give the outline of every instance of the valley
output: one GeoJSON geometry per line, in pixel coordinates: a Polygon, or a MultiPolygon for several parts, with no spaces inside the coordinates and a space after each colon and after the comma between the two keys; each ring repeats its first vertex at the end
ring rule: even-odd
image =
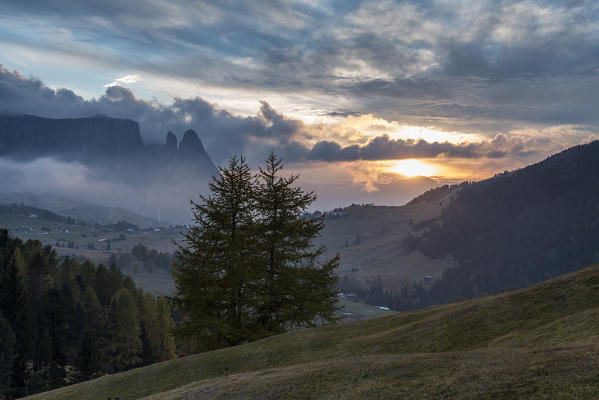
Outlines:
{"type": "MultiPolygon", "coordinates": [[[[110,261],[110,256],[131,252],[134,246],[141,244],[151,249],[166,253],[173,253],[175,249],[174,240],[181,240],[185,226],[162,226],[116,231],[103,228],[85,225],[63,223],[45,219],[35,214],[21,215],[9,215],[0,213],[0,227],[8,229],[10,234],[23,240],[38,240],[44,245],[52,246],[59,258],[70,257],[81,261],[87,259],[94,263],[107,265],[110,261]]],[[[152,273],[140,268],[127,267],[122,269],[123,273],[131,277],[135,283],[145,290],[158,295],[171,295],[174,291],[174,284],[170,271],[156,268],[152,273]]],[[[340,298],[339,305],[340,309],[339,316],[347,321],[371,318],[393,314],[393,311],[380,309],[375,306],[366,304],[355,298],[340,298]]]]}
{"type": "MultiPolygon", "coordinates": [[[[427,282],[439,276],[447,268],[454,265],[450,257],[435,260],[416,252],[407,253],[403,250],[402,241],[407,235],[414,232],[414,225],[439,216],[443,207],[457,193],[457,188],[453,188],[431,199],[418,201],[409,205],[397,207],[362,205],[355,205],[343,208],[338,212],[331,212],[318,243],[328,246],[326,256],[330,257],[336,253],[340,253],[340,266],[336,272],[341,277],[347,277],[367,286],[379,278],[384,284],[385,289],[393,291],[413,282],[427,282]]],[[[117,231],[99,226],[63,223],[47,220],[37,215],[12,215],[0,214],[0,226],[7,228],[11,234],[24,240],[37,240],[54,248],[59,257],[73,257],[107,265],[111,254],[129,253],[135,245],[140,244],[160,252],[171,253],[175,250],[173,241],[181,240],[185,226],[158,226],[117,231]]],[[[173,294],[174,286],[170,272],[158,269],[151,273],[140,269],[124,268],[123,272],[131,277],[135,282],[146,290],[158,294],[173,294]]],[[[373,305],[367,305],[350,297],[341,300],[340,316],[347,320],[370,318],[388,314],[393,312],[382,310],[373,305]]]]}

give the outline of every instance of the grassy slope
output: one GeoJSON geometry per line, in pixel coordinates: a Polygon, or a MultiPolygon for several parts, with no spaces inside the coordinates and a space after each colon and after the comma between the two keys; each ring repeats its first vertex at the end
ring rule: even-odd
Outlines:
{"type": "Polygon", "coordinates": [[[346,210],[350,216],[327,220],[322,236],[322,242],[328,246],[329,255],[339,252],[341,256],[340,267],[337,271],[339,276],[348,275],[363,281],[373,280],[380,276],[384,287],[390,290],[396,290],[414,281],[423,281],[424,275],[430,274],[434,277],[439,277],[445,269],[454,265],[451,259],[434,260],[417,252],[406,253],[402,246],[403,238],[412,232],[412,226],[407,222],[411,220],[415,223],[440,216],[442,210],[449,202],[450,197],[455,195],[457,189],[451,189],[439,198],[429,201],[420,201],[413,204],[396,207],[351,207],[346,210]],[[360,243],[355,242],[356,234],[360,234],[360,243]],[[351,267],[359,267],[358,271],[351,271],[351,267]]]}
{"type": "Polygon", "coordinates": [[[595,398],[599,396],[599,344],[599,265],[530,288],[494,296],[375,319],[288,333],[245,345],[201,354],[133,370],[35,396],[46,399],[105,399],[118,397],[128,399],[152,395],[156,398],[196,398],[201,397],[244,398],[250,397],[291,398],[321,397],[378,398],[405,394],[406,398],[432,397],[437,398],[595,398]]]}

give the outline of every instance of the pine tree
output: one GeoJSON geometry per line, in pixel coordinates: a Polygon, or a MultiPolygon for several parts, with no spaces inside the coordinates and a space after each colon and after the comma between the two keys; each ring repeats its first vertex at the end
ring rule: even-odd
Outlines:
{"type": "Polygon", "coordinates": [[[24,262],[23,257],[18,247],[16,247],[4,271],[0,271],[0,309],[14,330],[22,332],[26,325],[26,316],[27,308],[22,279],[24,267],[24,262]]]}
{"type": "Polygon", "coordinates": [[[305,217],[307,209],[317,196],[312,192],[305,192],[295,185],[299,175],[285,177],[281,176],[282,162],[272,152],[267,159],[264,168],[260,168],[255,193],[258,218],[256,239],[259,249],[259,256],[264,275],[264,282],[259,309],[259,329],[266,335],[318,324],[335,321],[336,303],[337,299],[335,286],[337,278],[333,271],[338,265],[338,257],[334,257],[321,264],[319,260],[325,250],[324,246],[315,246],[313,242],[324,227],[324,213],[317,217],[305,217]]]}
{"type": "Polygon", "coordinates": [[[27,318],[27,303],[23,284],[23,280],[25,276],[25,261],[20,249],[16,246],[4,272],[0,277],[0,309],[7,320],[13,332],[19,332],[20,334],[16,336],[16,342],[14,347],[15,353],[15,359],[13,365],[12,388],[18,388],[24,387],[26,383],[26,366],[28,354],[29,339],[26,334],[28,325],[27,318]]]}
{"type": "Polygon", "coordinates": [[[255,308],[255,294],[250,284],[254,281],[255,269],[251,263],[253,258],[251,241],[253,225],[252,184],[252,176],[250,170],[243,157],[234,157],[230,160],[228,168],[220,168],[221,175],[214,178],[210,185],[211,195],[207,197],[201,196],[201,203],[192,202],[193,217],[195,224],[184,236],[184,242],[177,245],[176,260],[173,267],[173,274],[177,291],[173,299],[174,304],[185,314],[185,319],[178,329],[177,334],[192,341],[196,349],[208,349],[231,345],[235,345],[254,338],[253,330],[252,313],[255,308]]]}
{"type": "Polygon", "coordinates": [[[112,298],[110,306],[110,321],[109,342],[106,350],[105,365],[104,369],[108,372],[121,371],[138,365],[141,361],[140,355],[142,350],[142,344],[139,338],[140,331],[138,314],[134,298],[127,289],[121,288],[112,298]]]}
{"type": "Polygon", "coordinates": [[[33,254],[27,266],[27,277],[26,288],[28,304],[27,305],[28,311],[27,316],[29,340],[28,346],[30,351],[30,356],[33,362],[33,370],[38,372],[42,367],[42,363],[48,361],[51,357],[51,346],[44,306],[44,299],[51,282],[50,269],[57,264],[50,253],[38,247],[32,250],[33,254]]]}
{"type": "Polygon", "coordinates": [[[0,393],[0,398],[11,393],[11,384],[13,372],[14,348],[16,341],[15,336],[7,320],[0,314],[0,393]]]}
{"type": "Polygon", "coordinates": [[[82,302],[78,308],[78,314],[83,321],[82,335],[78,343],[76,359],[76,366],[80,373],[80,379],[85,380],[92,378],[96,372],[100,371],[101,363],[100,346],[104,331],[104,324],[105,320],[100,303],[92,287],[88,286],[82,293],[82,302]]]}

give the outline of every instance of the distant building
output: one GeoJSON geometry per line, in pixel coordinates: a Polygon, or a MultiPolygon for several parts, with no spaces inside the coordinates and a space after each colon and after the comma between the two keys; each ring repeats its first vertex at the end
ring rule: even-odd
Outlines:
{"type": "Polygon", "coordinates": [[[431,274],[428,274],[424,275],[424,280],[432,280],[432,276],[431,274]]]}

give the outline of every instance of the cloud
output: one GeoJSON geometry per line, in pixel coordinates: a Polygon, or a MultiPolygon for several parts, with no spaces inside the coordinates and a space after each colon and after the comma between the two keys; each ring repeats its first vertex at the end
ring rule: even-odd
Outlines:
{"type": "Polygon", "coordinates": [[[289,119],[277,112],[267,103],[262,101],[258,115],[250,117],[242,117],[234,115],[198,97],[185,99],[177,98],[169,105],[138,99],[131,90],[118,85],[107,87],[105,92],[100,98],[87,100],[68,89],[51,89],[35,78],[27,78],[16,72],[11,72],[0,65],[0,112],[31,114],[53,118],[70,118],[87,117],[97,114],[102,114],[117,118],[127,118],[139,121],[143,137],[149,142],[164,142],[167,131],[172,130],[181,138],[184,131],[191,128],[196,130],[210,154],[217,163],[222,162],[235,153],[247,152],[251,146],[256,154],[256,148],[263,150],[258,151],[260,161],[270,148],[275,148],[282,143],[286,143],[304,127],[302,122],[289,119]]]}
{"type": "Polygon", "coordinates": [[[87,166],[77,162],[67,162],[55,158],[44,157],[23,163],[6,157],[0,157],[0,180],[2,184],[1,192],[29,192],[37,194],[51,193],[104,205],[122,207],[156,219],[164,219],[170,222],[188,222],[191,214],[189,207],[190,198],[197,200],[198,193],[206,193],[207,182],[193,170],[177,169],[175,173],[171,170],[151,174],[151,179],[145,179],[142,173],[135,173],[131,166],[121,166],[125,171],[107,173],[105,169],[87,166]],[[126,174],[132,175],[137,179],[129,179],[126,174]]]}
{"type": "Polygon", "coordinates": [[[367,160],[372,161],[417,158],[433,158],[437,157],[470,159],[481,158],[526,157],[536,154],[546,154],[549,145],[553,145],[549,138],[537,138],[521,136],[509,136],[501,134],[489,141],[465,143],[435,142],[428,142],[424,140],[406,139],[393,139],[386,135],[377,136],[364,145],[352,145],[343,147],[339,143],[331,141],[320,141],[310,148],[304,148],[302,152],[298,152],[295,146],[294,151],[300,159],[331,162],[367,160]]]}
{"type": "Polygon", "coordinates": [[[23,52],[38,54],[39,68],[43,68],[48,57],[58,64],[63,58],[65,68],[73,68],[73,61],[118,75],[122,72],[205,88],[258,91],[274,96],[284,92],[305,113],[336,115],[373,114],[386,119],[453,130],[481,131],[491,138],[498,133],[533,125],[539,127],[560,124],[584,124],[595,130],[599,128],[599,116],[588,109],[599,101],[597,71],[599,63],[599,3],[586,1],[445,1],[430,2],[377,0],[371,1],[314,3],[302,1],[273,0],[232,5],[229,1],[214,3],[179,0],[166,3],[152,0],[144,9],[117,1],[90,1],[73,7],[69,0],[59,0],[50,6],[37,2],[0,1],[4,10],[0,22],[0,43],[16,51],[6,51],[7,60],[17,65],[23,52]]]}
{"type": "MultiPolygon", "coordinates": [[[[413,137],[392,138],[388,132],[402,126],[372,116],[346,117],[345,123],[309,125],[281,114],[266,102],[261,102],[258,113],[254,116],[242,117],[229,112],[200,98],[176,98],[169,105],[137,98],[131,90],[118,85],[107,87],[105,92],[100,98],[87,100],[68,89],[50,89],[37,79],[24,77],[17,72],[11,72],[0,66],[0,111],[18,113],[28,113],[55,118],[72,118],[103,114],[113,117],[134,119],[139,122],[144,138],[152,142],[163,142],[167,131],[172,130],[180,135],[190,127],[197,131],[211,157],[219,164],[235,153],[247,153],[252,163],[260,162],[269,151],[273,150],[289,161],[324,161],[328,162],[442,157],[471,159],[482,158],[528,157],[535,154],[544,155],[549,151],[557,149],[556,140],[563,142],[569,137],[577,137],[579,142],[583,137],[592,137],[593,132],[580,126],[566,126],[562,129],[548,129],[544,137],[542,130],[531,129],[518,131],[513,134],[498,134],[488,140],[464,140],[458,143],[444,140],[425,140],[413,137]]],[[[447,137],[459,135],[420,129],[422,135],[447,137]]]]}
{"type": "Polygon", "coordinates": [[[135,83],[141,80],[141,79],[140,75],[136,74],[131,74],[133,75],[127,75],[120,78],[115,79],[114,81],[104,85],[104,87],[118,86],[124,84],[128,84],[135,83]]]}

